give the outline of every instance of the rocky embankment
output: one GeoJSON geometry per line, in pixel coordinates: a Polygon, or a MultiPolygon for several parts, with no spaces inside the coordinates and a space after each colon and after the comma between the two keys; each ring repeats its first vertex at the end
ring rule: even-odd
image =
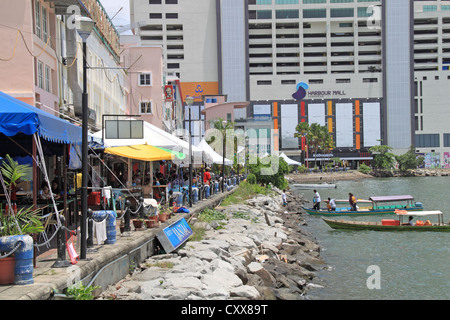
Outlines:
{"type": "Polygon", "coordinates": [[[281,192],[277,189],[272,197],[260,195],[242,204],[215,208],[226,215],[227,219],[207,223],[190,221],[197,227],[204,227],[206,231],[201,241],[189,241],[177,252],[150,257],[131,274],[115,285],[109,287],[99,299],[138,300],[168,299],[185,300],[213,299],[288,300],[303,299],[314,275],[314,271],[324,266],[320,256],[320,248],[311,235],[306,233],[301,226],[305,224],[300,212],[300,206],[303,201],[302,196],[289,195],[290,201],[287,207],[281,206],[281,192]]]}

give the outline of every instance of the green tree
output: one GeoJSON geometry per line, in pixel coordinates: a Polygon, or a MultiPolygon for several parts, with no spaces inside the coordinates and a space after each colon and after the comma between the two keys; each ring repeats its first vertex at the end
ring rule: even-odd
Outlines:
{"type": "Polygon", "coordinates": [[[424,163],[424,158],[422,157],[417,157],[415,153],[415,149],[412,145],[409,150],[405,154],[397,156],[395,156],[396,161],[398,162],[399,168],[401,171],[405,171],[409,169],[416,169],[416,168],[424,163]]]}
{"type": "Polygon", "coordinates": [[[305,122],[297,124],[296,131],[294,134],[294,137],[299,137],[306,136],[308,147],[311,147],[313,151],[315,160],[316,162],[316,156],[319,151],[328,151],[334,148],[333,136],[329,132],[327,126],[322,126],[316,123],[309,124],[305,122]]]}
{"type": "Polygon", "coordinates": [[[278,188],[281,189],[287,188],[289,182],[285,179],[285,175],[289,173],[289,166],[283,158],[272,155],[272,156],[265,157],[262,161],[258,158],[254,161],[249,164],[249,172],[255,175],[257,183],[267,184],[271,183],[278,188]]]}
{"type": "Polygon", "coordinates": [[[394,165],[394,161],[395,157],[393,153],[390,152],[393,148],[386,145],[379,145],[371,148],[369,150],[373,155],[374,160],[373,161],[373,167],[376,169],[389,169],[394,165]]]}

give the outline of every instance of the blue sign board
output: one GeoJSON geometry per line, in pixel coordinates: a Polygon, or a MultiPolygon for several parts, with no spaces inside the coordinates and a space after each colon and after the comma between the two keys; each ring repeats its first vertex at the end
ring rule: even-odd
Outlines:
{"type": "Polygon", "coordinates": [[[166,252],[169,253],[176,249],[180,246],[193,234],[192,230],[185,219],[186,218],[182,218],[164,229],[160,232],[157,236],[161,244],[166,252]]]}

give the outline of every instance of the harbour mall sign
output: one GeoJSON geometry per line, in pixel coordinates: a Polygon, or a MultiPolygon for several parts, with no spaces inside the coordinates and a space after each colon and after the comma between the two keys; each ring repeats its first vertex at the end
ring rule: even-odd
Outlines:
{"type": "Polygon", "coordinates": [[[328,91],[322,90],[323,91],[318,90],[320,91],[308,91],[307,93],[309,98],[319,98],[330,97],[341,96],[339,97],[345,96],[347,95],[344,90],[326,90],[328,91]]]}
{"type": "Polygon", "coordinates": [[[305,97],[312,98],[323,98],[338,97],[347,96],[346,92],[343,90],[310,90],[310,88],[308,84],[304,82],[299,82],[296,87],[296,91],[292,96],[295,100],[300,101],[304,99],[305,97]]]}

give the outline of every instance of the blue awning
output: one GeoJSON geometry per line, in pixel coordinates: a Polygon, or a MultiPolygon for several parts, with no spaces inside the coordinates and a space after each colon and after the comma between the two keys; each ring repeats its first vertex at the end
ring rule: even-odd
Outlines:
{"type": "Polygon", "coordinates": [[[0,91],[0,133],[10,137],[22,133],[26,135],[31,135],[37,132],[41,138],[51,142],[66,144],[74,144],[78,145],[82,143],[82,128],[39,109],[29,105],[19,100],[0,91]]]}

